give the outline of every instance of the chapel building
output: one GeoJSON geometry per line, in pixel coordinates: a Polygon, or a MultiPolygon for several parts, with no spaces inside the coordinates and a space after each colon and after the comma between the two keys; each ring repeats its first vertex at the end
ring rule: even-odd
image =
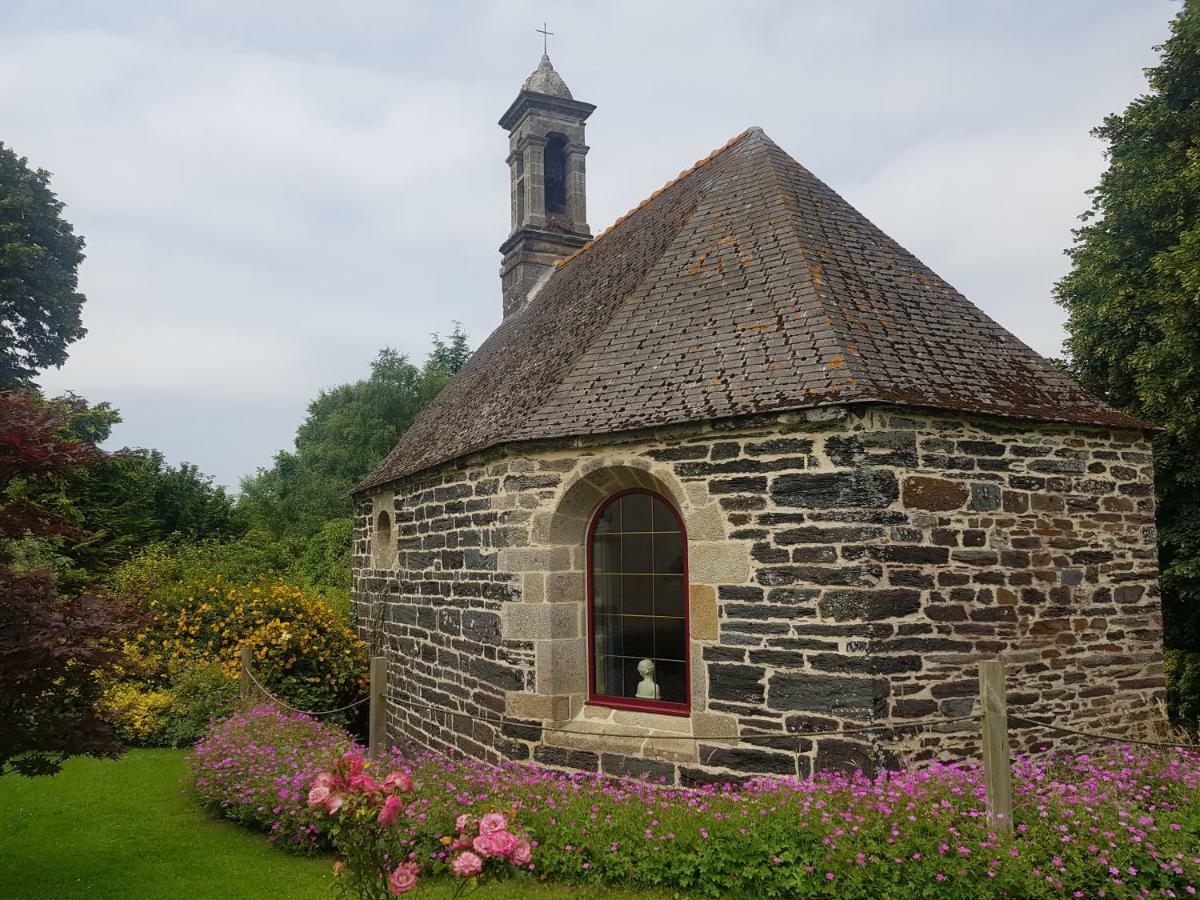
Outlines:
{"type": "MultiPolygon", "coordinates": [[[[759,774],[789,775],[978,752],[977,723],[938,724],[903,737],[882,727],[969,715],[977,699],[976,662],[998,658],[1005,663],[1011,709],[1063,724],[1106,731],[1160,715],[1163,675],[1149,427],[1087,394],[876,227],[757,128],[750,128],[664,186],[595,239],[587,225],[584,129],[594,106],[575,100],[545,55],[499,123],[510,134],[511,232],[501,246],[503,321],[355,494],[354,601],[361,633],[389,658],[389,737],[493,761],[512,760],[693,783],[759,774]]],[[[1016,731],[1016,748],[1044,746],[1051,732],[1016,731]]]]}

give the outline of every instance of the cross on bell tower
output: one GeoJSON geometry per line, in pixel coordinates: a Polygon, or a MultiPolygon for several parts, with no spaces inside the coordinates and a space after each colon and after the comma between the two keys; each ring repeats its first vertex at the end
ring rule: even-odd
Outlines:
{"type": "Polygon", "coordinates": [[[502,257],[501,274],[505,318],[522,310],[555,264],[591,239],[591,233],[586,221],[586,197],[584,123],[596,106],[576,100],[550,62],[546,43],[552,34],[545,25],[535,31],[543,36],[544,52],[539,63],[499,122],[510,135],[510,151],[507,161],[510,168],[512,231],[500,248],[502,257]]]}

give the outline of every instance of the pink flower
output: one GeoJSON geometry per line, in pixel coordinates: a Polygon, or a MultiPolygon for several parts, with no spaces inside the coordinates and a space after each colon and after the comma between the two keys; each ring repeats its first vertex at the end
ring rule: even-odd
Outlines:
{"type": "Polygon", "coordinates": [[[470,814],[465,813],[458,816],[455,821],[456,831],[461,834],[469,825],[472,822],[473,818],[470,814]]]}
{"type": "Polygon", "coordinates": [[[379,790],[379,785],[371,775],[364,773],[359,773],[351,776],[348,783],[351,790],[367,793],[372,793],[379,790]]]}
{"type": "Polygon", "coordinates": [[[334,783],[335,780],[333,775],[328,772],[321,772],[313,779],[313,787],[331,787],[334,783]]]}
{"type": "Polygon", "coordinates": [[[328,786],[322,785],[316,785],[309,792],[307,801],[309,806],[317,806],[325,804],[328,800],[330,796],[330,790],[328,786]]]}
{"type": "Polygon", "coordinates": [[[512,863],[519,866],[527,865],[531,861],[532,853],[531,847],[528,841],[522,838],[516,840],[515,845],[510,853],[509,858],[512,863]]]}
{"type": "Polygon", "coordinates": [[[403,793],[411,792],[413,786],[413,782],[411,777],[408,773],[400,771],[393,771],[386,776],[381,785],[383,790],[388,791],[398,790],[403,793]]]}
{"type": "Polygon", "coordinates": [[[506,832],[497,832],[490,834],[483,834],[474,838],[472,845],[475,852],[481,856],[486,857],[496,856],[497,857],[505,855],[497,840],[501,834],[509,834],[506,832]]]}
{"type": "Polygon", "coordinates": [[[418,864],[414,862],[408,862],[400,865],[393,871],[388,881],[389,892],[394,895],[404,894],[413,889],[417,883],[418,864]]]}
{"type": "Polygon", "coordinates": [[[485,813],[480,820],[480,833],[484,835],[505,830],[507,827],[507,819],[502,813],[485,813]]]}
{"type": "Polygon", "coordinates": [[[331,795],[325,802],[326,811],[330,815],[335,815],[344,804],[344,798],[340,795],[331,795]]]}
{"type": "Polygon", "coordinates": [[[378,816],[378,820],[381,825],[388,826],[392,825],[400,816],[404,808],[404,801],[398,796],[392,795],[387,798],[378,816]]]}
{"type": "Polygon", "coordinates": [[[492,851],[491,856],[509,857],[512,853],[517,843],[517,838],[510,832],[506,830],[495,832],[487,837],[490,837],[492,851]]]}
{"type": "Polygon", "coordinates": [[[465,851],[452,861],[451,868],[454,874],[460,877],[470,877],[478,874],[482,869],[482,860],[474,853],[469,851],[465,851]]]}

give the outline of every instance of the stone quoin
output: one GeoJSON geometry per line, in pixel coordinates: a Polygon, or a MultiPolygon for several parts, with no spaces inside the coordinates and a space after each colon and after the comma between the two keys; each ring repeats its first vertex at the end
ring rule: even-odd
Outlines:
{"type": "MultiPolygon", "coordinates": [[[[864,726],[956,719],[973,711],[978,660],[1000,659],[1007,670],[1010,709],[1098,731],[1160,716],[1163,674],[1149,427],[1093,398],[978,309],[755,129],[750,129],[658,191],[595,240],[585,222],[584,123],[595,107],[575,100],[545,55],[500,122],[510,135],[512,231],[501,247],[504,321],[355,494],[354,605],[360,632],[389,659],[389,735],[477,757],[692,783],[882,765],[977,752],[976,723],[935,724],[902,736],[864,726]]],[[[1055,741],[1048,732],[1014,731],[1016,746],[1030,750],[1055,741]]]]}

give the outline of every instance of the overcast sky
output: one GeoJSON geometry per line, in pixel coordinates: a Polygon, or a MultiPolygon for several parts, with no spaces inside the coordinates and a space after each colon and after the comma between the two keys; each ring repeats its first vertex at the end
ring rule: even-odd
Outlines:
{"type": "Polygon", "coordinates": [[[1167,0],[783,2],[451,2],[260,0],[213,2],[0,0],[0,140],[53,173],[53,184],[88,249],[81,276],[87,334],[61,370],[45,373],[43,387],[113,402],[125,417],[111,444],[162,448],[171,462],[192,461],[230,487],[290,443],[316,391],[364,376],[376,351],[386,344],[423,360],[431,334],[461,320],[477,346],[502,315],[497,248],[509,231],[507,137],[496,124],[541,53],[540,22],[549,21],[551,58],[576,98],[598,105],[588,124],[588,208],[596,233],[678,172],[751,125],[760,125],[776,142],[995,318],[1044,355],[1060,352],[1063,315],[1051,300],[1052,283],[1066,271],[1070,233],[1103,166],[1101,147],[1088,131],[1145,89],[1143,74],[1179,6],[1167,0]]]}

